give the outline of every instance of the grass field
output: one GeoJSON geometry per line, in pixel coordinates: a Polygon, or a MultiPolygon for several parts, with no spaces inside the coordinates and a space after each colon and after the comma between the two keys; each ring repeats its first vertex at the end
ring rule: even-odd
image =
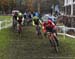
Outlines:
{"type": "Polygon", "coordinates": [[[65,38],[67,39],[63,39],[63,36],[59,36],[59,43],[60,41],[59,52],[57,53],[56,54],[52,48],[51,50],[50,44],[47,38],[40,38],[35,35],[35,31],[33,27],[25,27],[23,33],[22,31],[21,36],[16,32],[11,29],[12,28],[1,30],[0,33],[0,59],[75,59],[74,56],[75,58],[75,39],[74,39],[67,37],[65,38]]]}
{"type": "Polygon", "coordinates": [[[0,16],[1,25],[0,23],[1,27],[4,27],[10,24],[12,20],[11,21],[12,17],[10,16],[0,16]]]}
{"type": "Polygon", "coordinates": [[[0,21],[6,20],[10,20],[11,18],[11,16],[0,16],[0,21]]]}

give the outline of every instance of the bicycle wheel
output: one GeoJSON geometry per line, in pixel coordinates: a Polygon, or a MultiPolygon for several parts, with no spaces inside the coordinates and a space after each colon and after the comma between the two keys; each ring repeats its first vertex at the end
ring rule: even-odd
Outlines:
{"type": "Polygon", "coordinates": [[[47,34],[49,38],[51,44],[51,48],[52,46],[56,52],[58,52],[58,48],[57,43],[55,39],[56,38],[52,38],[51,40],[50,36],[51,38],[51,33],[49,31],[47,34]]]}
{"type": "Polygon", "coordinates": [[[57,43],[55,40],[56,39],[52,40],[52,43],[55,51],[58,52],[58,48],[57,43]]]}

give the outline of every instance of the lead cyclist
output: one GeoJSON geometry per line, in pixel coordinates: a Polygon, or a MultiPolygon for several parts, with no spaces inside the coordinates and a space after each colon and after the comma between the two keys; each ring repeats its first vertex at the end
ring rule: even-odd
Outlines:
{"type": "Polygon", "coordinates": [[[40,17],[34,16],[32,20],[33,27],[34,25],[36,29],[36,34],[39,35],[41,35],[41,26],[40,28],[41,20],[38,18],[40,17]]]}
{"type": "MultiPolygon", "coordinates": [[[[47,21],[43,21],[42,26],[43,31],[46,35],[48,33],[46,32],[51,32],[52,34],[52,36],[54,36],[56,43],[57,41],[57,46],[59,46],[59,45],[56,33],[57,28],[55,24],[50,20],[45,20],[47,21]]],[[[51,44],[51,41],[50,42],[51,44]]]]}

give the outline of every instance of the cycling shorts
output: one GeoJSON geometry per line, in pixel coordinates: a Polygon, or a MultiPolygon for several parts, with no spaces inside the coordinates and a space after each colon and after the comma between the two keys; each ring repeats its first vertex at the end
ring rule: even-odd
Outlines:
{"type": "Polygon", "coordinates": [[[47,27],[46,28],[46,32],[56,33],[54,32],[56,32],[53,28],[47,27]]]}

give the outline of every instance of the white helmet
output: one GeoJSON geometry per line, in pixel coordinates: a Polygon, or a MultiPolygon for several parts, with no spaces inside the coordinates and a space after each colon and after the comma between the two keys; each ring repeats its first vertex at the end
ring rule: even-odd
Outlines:
{"type": "Polygon", "coordinates": [[[51,16],[49,14],[45,14],[42,18],[42,20],[46,22],[47,20],[48,22],[48,18],[51,16]]]}

